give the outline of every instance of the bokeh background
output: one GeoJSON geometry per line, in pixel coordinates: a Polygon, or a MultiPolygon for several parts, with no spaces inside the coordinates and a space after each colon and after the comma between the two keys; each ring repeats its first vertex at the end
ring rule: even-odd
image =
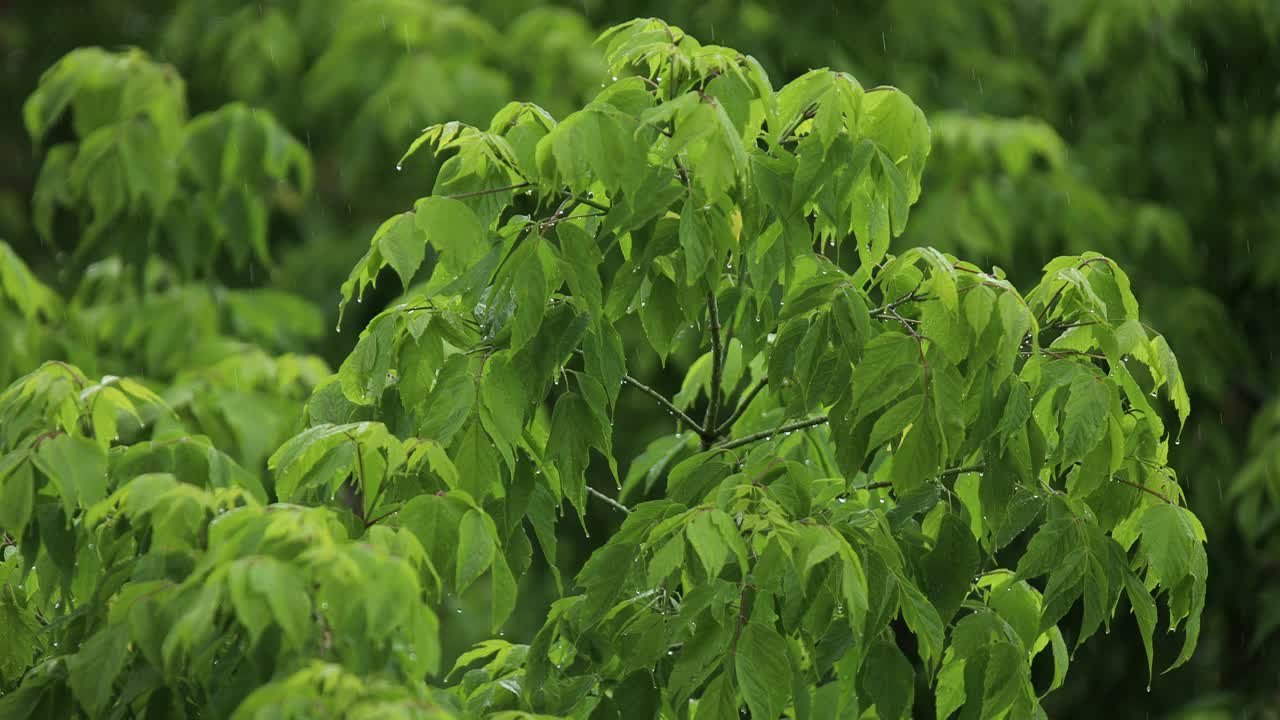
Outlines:
{"type": "MultiPolygon", "coordinates": [[[[660,16],[703,40],[751,52],[767,67],[776,87],[812,67],[847,69],[867,87],[888,83],[904,90],[925,110],[934,134],[920,205],[898,246],[931,245],[986,266],[997,265],[1027,288],[1053,256],[1097,249],[1124,264],[1149,324],[1171,340],[1193,398],[1193,415],[1170,458],[1209,537],[1210,584],[1200,647],[1191,663],[1148,684],[1142,647],[1134,622],[1124,619],[1076,653],[1067,684],[1045,704],[1051,717],[1280,718],[1280,332],[1280,0],[757,0],[581,0],[559,3],[512,0],[261,0],[0,0],[0,234],[41,278],[80,306],[78,323],[36,331],[0,297],[0,379],[5,384],[49,355],[65,354],[91,372],[140,374],[187,388],[195,414],[255,413],[264,436],[225,438],[244,464],[261,466],[273,443],[292,435],[310,375],[341,363],[363,323],[401,290],[391,277],[336,330],[338,288],[380,222],[429,192],[436,167],[422,154],[397,173],[396,161],[424,125],[454,119],[481,124],[509,99],[533,100],[558,117],[592,95],[605,77],[592,41],[599,29],[638,16],[660,16]],[[237,101],[275,118],[311,154],[315,185],[274,197],[267,234],[270,259],[218,264],[198,292],[175,281],[166,300],[96,296],[83,279],[106,269],[78,261],[73,227],[51,223],[42,235],[32,200],[43,156],[24,130],[21,108],[45,69],[71,49],[134,46],[182,74],[192,117],[237,101]],[[287,352],[308,358],[292,384],[221,387],[217,375],[200,373],[248,344],[274,359],[287,352]],[[289,321],[256,324],[263,302],[289,321]],[[193,333],[213,334],[218,343],[195,342],[193,333]]],[[[664,411],[624,392],[614,447],[624,464],[670,427],[664,411]]],[[[565,522],[561,556],[567,577],[619,519],[599,506],[583,531],[565,522]]],[[[521,582],[527,594],[507,635],[530,637],[555,588],[537,563],[521,582]]],[[[631,372],[674,394],[692,349],[667,367],[632,367],[631,372]]],[[[466,613],[444,628],[455,652],[484,632],[466,613]]],[[[630,501],[644,490],[628,485],[630,501]]]]}

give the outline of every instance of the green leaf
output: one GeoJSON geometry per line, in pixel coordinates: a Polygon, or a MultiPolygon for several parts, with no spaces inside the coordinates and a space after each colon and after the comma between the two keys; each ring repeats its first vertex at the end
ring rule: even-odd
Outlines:
{"type": "Polygon", "coordinates": [[[105,497],[107,477],[107,459],[101,446],[89,439],[65,435],[60,435],[40,442],[32,459],[37,469],[46,476],[62,499],[66,514],[70,517],[78,507],[89,507],[105,497]]]}
{"type": "Polygon", "coordinates": [[[250,568],[249,584],[253,591],[265,597],[275,621],[282,629],[286,638],[295,649],[305,649],[312,625],[312,615],[310,599],[302,576],[293,568],[272,558],[256,558],[250,568]]]}
{"type": "Polygon", "coordinates": [[[693,198],[689,197],[682,208],[679,227],[680,244],[685,254],[685,284],[693,285],[706,276],[715,259],[716,243],[711,233],[711,228],[703,216],[711,210],[707,208],[699,209],[693,198]]]}
{"type": "Polygon", "coordinates": [[[369,405],[377,402],[388,382],[388,377],[395,354],[395,347],[399,340],[397,331],[400,325],[395,314],[384,314],[374,319],[361,334],[355,348],[342,364],[338,373],[343,393],[348,400],[359,405],[369,405]]]}
{"type": "Polygon", "coordinates": [[[776,718],[780,716],[790,697],[790,684],[787,680],[791,677],[790,656],[785,640],[771,627],[757,623],[749,623],[742,631],[738,639],[734,656],[736,675],[740,691],[753,717],[764,718],[776,718]]]}
{"type": "Polygon", "coordinates": [[[694,720],[738,720],[739,716],[737,699],[729,678],[726,673],[719,673],[708,685],[697,702],[694,720]]]}
{"type": "Polygon", "coordinates": [[[929,403],[923,405],[920,415],[916,418],[893,454],[893,464],[891,470],[891,480],[896,494],[902,497],[938,472],[942,459],[942,439],[929,403]]]}
{"type": "Polygon", "coordinates": [[[27,461],[28,453],[14,452],[0,460],[0,525],[16,537],[21,537],[34,512],[35,482],[31,463],[27,461]]]}
{"type": "Polygon", "coordinates": [[[1100,442],[1107,430],[1106,418],[1110,409],[1111,393],[1103,379],[1090,373],[1080,375],[1071,383],[1067,401],[1063,410],[1062,449],[1063,463],[1068,464],[1082,458],[1100,442]]]}
{"type": "MultiPolygon", "coordinates": [[[[480,510],[470,509],[462,516],[458,532],[457,559],[457,568],[455,584],[455,593],[462,594],[477,579],[494,564],[497,553],[493,536],[486,518],[480,510]]],[[[498,614],[495,609],[495,619],[498,614]]]]}
{"type": "Polygon", "coordinates": [[[1142,547],[1151,571],[1165,587],[1172,587],[1190,574],[1192,566],[1192,560],[1204,539],[1203,531],[1189,510],[1165,503],[1149,506],[1137,524],[1142,540],[1142,547]]]}
{"type": "Polygon", "coordinates": [[[604,309],[602,283],[598,268],[603,259],[595,237],[572,222],[561,222],[556,227],[556,234],[559,240],[561,253],[561,269],[571,292],[592,316],[598,318],[604,309]]]}
{"type": "Polygon", "coordinates": [[[855,422],[869,415],[889,403],[914,384],[921,376],[921,360],[919,350],[915,340],[906,335],[895,333],[884,333],[874,338],[866,345],[861,362],[853,370],[851,390],[856,409],[854,416],[855,422]]]}
{"type": "Polygon", "coordinates": [[[860,677],[861,683],[876,709],[876,716],[885,720],[893,720],[910,717],[914,698],[915,673],[911,664],[896,644],[883,640],[876,640],[871,645],[864,660],[860,677]]]}
{"type": "Polygon", "coordinates": [[[878,448],[882,446],[888,441],[898,439],[904,429],[919,419],[924,408],[924,397],[920,395],[910,395],[897,403],[878,418],[872,428],[868,444],[869,448],[878,448]]]}
{"type": "Polygon", "coordinates": [[[682,325],[683,311],[679,303],[679,294],[675,286],[666,276],[659,273],[650,276],[650,289],[641,304],[639,313],[644,330],[650,344],[664,364],[672,348],[672,342],[682,325]]]}
{"type": "Polygon", "coordinates": [[[601,432],[588,404],[576,393],[566,393],[557,400],[552,418],[546,453],[548,463],[558,470],[563,494],[581,514],[586,511],[586,489],[585,472],[589,462],[593,436],[601,432]]]}
{"type": "Polygon", "coordinates": [[[530,403],[518,373],[511,367],[510,354],[501,353],[491,356],[485,364],[484,375],[480,382],[481,412],[480,416],[484,426],[507,461],[508,467],[514,467],[513,449],[518,443],[523,432],[526,410],[530,403]]]}
{"type": "Polygon", "coordinates": [[[449,198],[432,196],[418,200],[414,208],[417,227],[441,255],[441,263],[454,274],[458,275],[485,256],[489,249],[489,244],[486,229],[472,209],[461,201],[449,198]]]}
{"type": "Polygon", "coordinates": [[[425,256],[426,237],[418,226],[416,214],[407,212],[394,216],[383,223],[376,232],[371,242],[396,272],[405,288],[409,287],[425,256]]]}
{"type": "Polygon", "coordinates": [[[968,594],[979,566],[980,556],[978,545],[966,522],[953,513],[944,514],[933,549],[921,561],[924,589],[944,622],[949,622],[959,609],[963,601],[968,594]]]}
{"type": "Polygon", "coordinates": [[[1148,662],[1148,686],[1152,678],[1154,654],[1153,647],[1153,639],[1157,618],[1157,608],[1155,602],[1150,593],[1133,571],[1125,571],[1124,576],[1125,591],[1131,608],[1136,620],[1148,662]]]}
{"type": "Polygon", "coordinates": [[[35,655],[41,648],[38,634],[39,624],[33,608],[29,607],[25,597],[20,598],[16,586],[6,583],[0,586],[0,676],[8,682],[16,682],[29,667],[35,655]]]}
{"type": "Polygon", "coordinates": [[[691,545],[701,561],[709,578],[714,578],[718,576],[728,556],[729,548],[721,536],[720,530],[712,519],[712,511],[697,511],[686,529],[686,534],[691,545]]]}
{"type": "Polygon", "coordinates": [[[491,496],[503,496],[502,476],[495,450],[489,438],[482,428],[481,423],[473,421],[454,447],[452,454],[453,465],[457,468],[459,486],[475,499],[482,501],[491,496]]]}
{"type": "Polygon", "coordinates": [[[419,436],[432,438],[446,445],[472,414],[477,397],[476,381],[471,372],[469,358],[462,354],[455,354],[448,357],[440,370],[431,393],[415,407],[421,408],[416,432],[419,436]]]}
{"type": "Polygon", "coordinates": [[[936,663],[941,659],[944,634],[944,625],[936,609],[914,583],[904,577],[898,576],[898,587],[902,598],[901,611],[903,619],[917,638],[920,656],[928,666],[936,667],[936,663]]]}

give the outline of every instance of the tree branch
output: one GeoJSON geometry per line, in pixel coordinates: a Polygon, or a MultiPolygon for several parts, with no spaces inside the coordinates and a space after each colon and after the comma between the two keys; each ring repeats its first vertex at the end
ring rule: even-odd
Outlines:
{"type": "MultiPolygon", "coordinates": [[[[721,339],[721,328],[717,300],[714,290],[708,293],[707,301],[711,339],[712,369],[711,384],[709,390],[709,401],[704,418],[703,426],[708,429],[717,427],[719,408],[719,402],[723,371],[724,355],[721,339]]],[[[714,438],[704,437],[704,448],[709,446],[710,441],[714,438]]]]}
{"type": "Polygon", "coordinates": [[[715,428],[714,432],[718,435],[720,435],[728,431],[732,426],[742,415],[753,400],[764,388],[767,384],[767,377],[762,377],[757,384],[746,393],[739,402],[735,410],[725,421],[715,428]]]}
{"type": "Polygon", "coordinates": [[[939,474],[939,478],[973,472],[982,472],[985,470],[985,466],[977,465],[971,465],[969,466],[962,466],[943,470],[939,474]]]}
{"type": "MultiPolygon", "coordinates": [[[[938,477],[941,478],[958,475],[970,472],[980,472],[984,470],[984,466],[972,465],[946,469],[938,472],[938,477]]],[[[886,481],[874,482],[858,487],[852,489],[854,490],[870,490],[888,488],[892,488],[892,482],[886,481]]]]}
{"type": "Polygon", "coordinates": [[[635,387],[651,397],[701,437],[707,437],[707,431],[699,424],[678,408],[669,400],[659,392],[640,382],[630,375],[623,375],[623,381],[635,387]]]}
{"type": "Polygon", "coordinates": [[[602,212],[608,212],[611,208],[608,206],[590,199],[574,195],[570,190],[566,189],[562,191],[562,192],[578,201],[581,204],[589,206],[602,212]]]}
{"type": "Polygon", "coordinates": [[[588,493],[594,496],[620,511],[627,514],[630,514],[631,510],[617,501],[592,487],[588,486],[586,488],[588,493]]]}
{"type": "Polygon", "coordinates": [[[715,446],[715,450],[727,450],[732,449],[755,442],[768,439],[778,434],[787,433],[812,427],[826,423],[829,419],[827,415],[822,415],[816,417],[783,425],[776,428],[755,433],[715,446]]]}
{"type": "Polygon", "coordinates": [[[1127,485],[1141,491],[1152,495],[1171,505],[1177,505],[1169,497],[1159,492],[1133,482],[1113,476],[1113,480],[1122,484],[1127,485]]]}
{"type": "Polygon", "coordinates": [[[446,195],[442,197],[453,199],[462,199],[487,195],[514,190],[521,189],[533,185],[529,182],[524,182],[506,186],[477,191],[446,195]]]}

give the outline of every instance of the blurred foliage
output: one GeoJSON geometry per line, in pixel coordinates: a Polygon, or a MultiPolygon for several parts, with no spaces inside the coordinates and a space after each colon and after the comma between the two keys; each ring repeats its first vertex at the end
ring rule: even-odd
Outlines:
{"type": "MultiPolygon", "coordinates": [[[[286,354],[316,352],[336,368],[365,322],[395,294],[387,277],[335,334],[337,288],[383,217],[408,209],[441,170],[424,152],[395,170],[402,149],[421,127],[449,118],[483,122],[510,97],[535,100],[555,113],[578,106],[608,79],[590,42],[595,28],[640,15],[660,15],[711,42],[749,49],[779,81],[825,65],[849,70],[866,84],[891,83],[910,94],[932,120],[934,147],[913,220],[896,246],[931,245],[1001,269],[1029,286],[1045,258],[1094,248],[1124,264],[1141,290],[1145,322],[1170,337],[1197,409],[1172,453],[1210,540],[1211,583],[1200,650],[1186,667],[1155,679],[1152,694],[1137,693],[1144,662],[1131,628],[1081,649],[1072,683],[1050,698],[1050,715],[1089,714],[1101,704],[1117,714],[1274,715],[1279,704],[1280,570],[1280,366],[1272,312],[1280,293],[1280,83],[1280,5],[1269,0],[970,0],[954,3],[910,0],[799,4],[779,1],[571,0],[561,8],[504,0],[453,3],[406,0],[321,2],[153,2],[12,2],[0,15],[1,91],[15,110],[0,119],[0,190],[0,233],[34,271],[34,278],[6,265],[0,331],[13,340],[0,362],[5,383],[50,357],[71,358],[92,373],[139,373],[184,387],[187,399],[208,393],[206,382],[240,389],[240,371],[272,398],[304,395],[320,372],[286,354]],[[171,63],[188,86],[146,117],[172,144],[173,152],[137,161],[165,166],[152,189],[136,198],[39,196],[38,169],[51,156],[34,153],[17,108],[46,69],[74,47],[140,46],[129,63],[171,63]],[[269,184],[246,194],[227,179],[192,171],[187,137],[198,123],[267,123],[271,116],[314,160],[315,192],[254,167],[269,184]],[[215,204],[251,197],[263,205],[244,215],[266,229],[252,257],[195,256],[215,248],[219,229],[164,226],[185,211],[164,201],[180,185],[215,204]],[[79,262],[78,243],[121,228],[100,224],[99,213],[145,221],[150,245],[122,239],[136,250],[132,266],[79,262]],[[248,287],[279,307],[267,321],[235,304],[248,287]],[[261,117],[208,115],[233,100],[261,108],[261,117]],[[142,248],[155,248],[168,262],[137,263],[142,248]],[[252,371],[228,363],[246,348],[252,371]],[[95,284],[94,278],[123,275],[129,281],[95,284]]],[[[133,118],[50,124],[41,151],[60,148],[67,174],[98,142],[115,163],[88,172],[127,173],[133,118]]],[[[622,396],[617,412],[629,420],[616,454],[632,457],[669,426],[643,399],[622,396]]],[[[681,347],[665,371],[651,358],[637,358],[631,370],[672,394],[695,355],[681,347]]],[[[238,408],[202,407],[171,397],[211,430],[226,412],[258,412],[275,400],[244,401],[238,408]]],[[[260,456],[243,437],[218,446],[260,456]]],[[[586,525],[602,531],[612,519],[597,512],[586,525]]]]}

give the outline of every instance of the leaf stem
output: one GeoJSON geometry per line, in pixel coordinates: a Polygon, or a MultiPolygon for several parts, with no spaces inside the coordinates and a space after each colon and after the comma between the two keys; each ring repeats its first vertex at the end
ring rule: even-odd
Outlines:
{"type": "Polygon", "coordinates": [[[630,514],[631,510],[627,507],[619,502],[592,487],[587,486],[587,492],[623,513],[630,514]]]}
{"type": "Polygon", "coordinates": [[[755,442],[768,439],[778,434],[787,433],[812,427],[826,423],[830,419],[826,414],[812,418],[783,425],[774,429],[761,431],[730,441],[715,446],[715,450],[725,450],[734,449],[755,442]]]}
{"type": "Polygon", "coordinates": [[[635,387],[651,397],[701,437],[706,437],[707,431],[698,423],[677,407],[673,403],[660,393],[629,375],[623,375],[623,381],[635,387]]]}

